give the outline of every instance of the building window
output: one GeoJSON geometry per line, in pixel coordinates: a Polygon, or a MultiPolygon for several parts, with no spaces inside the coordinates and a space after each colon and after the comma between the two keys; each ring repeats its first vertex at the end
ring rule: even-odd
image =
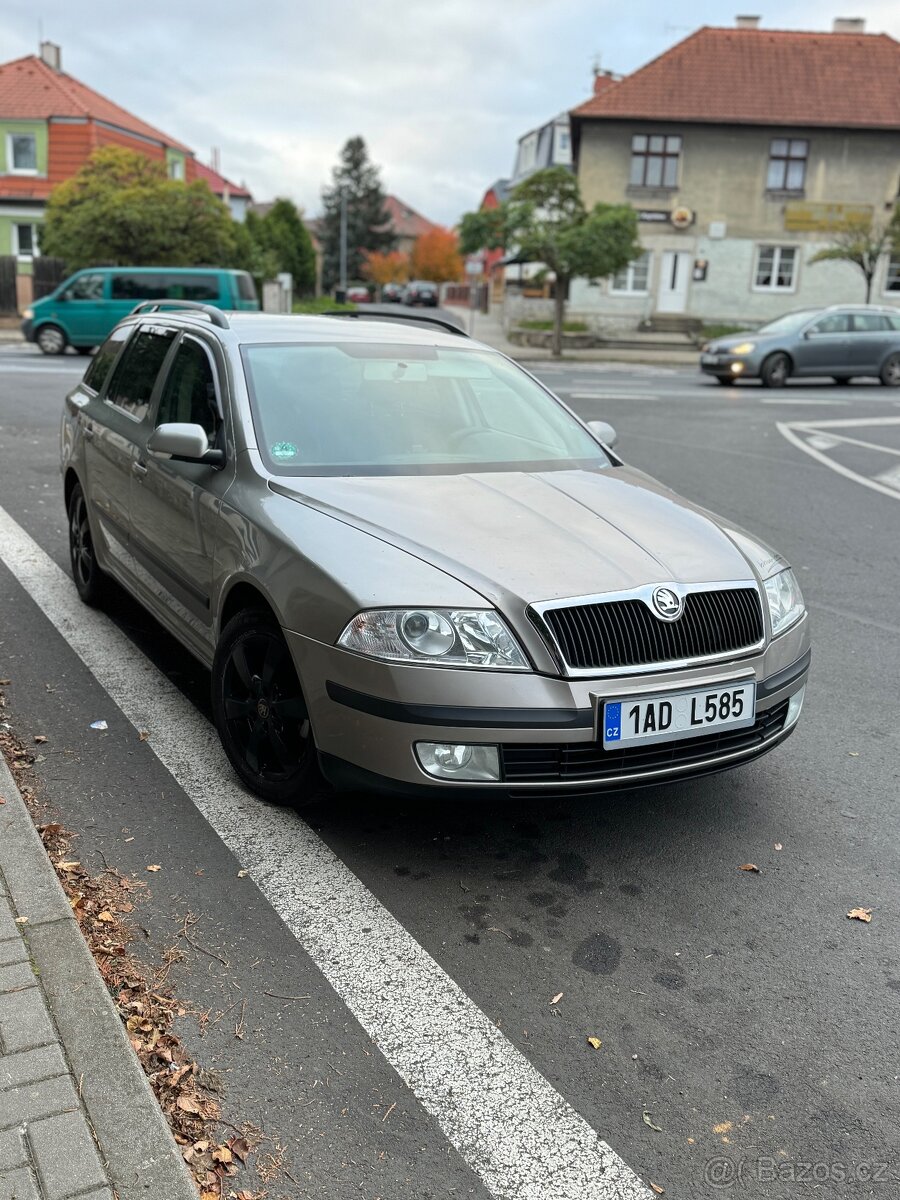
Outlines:
{"type": "Polygon", "coordinates": [[[779,291],[794,291],[796,277],[797,247],[764,245],[759,247],[755,272],[755,281],[754,286],[756,290],[779,291]]]}
{"type": "Polygon", "coordinates": [[[570,136],[568,130],[559,130],[557,134],[557,143],[559,151],[564,152],[568,152],[570,147],[570,136]]]}
{"type": "Polygon", "coordinates": [[[184,181],[184,159],[172,157],[168,163],[168,175],[171,180],[184,181]]]}
{"type": "Polygon", "coordinates": [[[648,290],[650,259],[650,252],[644,252],[641,256],[633,261],[610,279],[610,294],[647,294],[648,290]]]}
{"type": "Polygon", "coordinates": [[[804,186],[809,144],[807,140],[778,138],[771,141],[767,177],[767,191],[780,191],[803,192],[804,186]]]}
{"type": "Polygon", "coordinates": [[[630,177],[629,181],[632,186],[660,188],[673,188],[677,186],[679,161],[682,140],[680,136],[664,135],[635,135],[632,139],[632,151],[630,177]]]}
{"type": "Polygon", "coordinates": [[[19,134],[13,133],[7,135],[7,167],[9,173],[30,174],[37,174],[37,150],[35,134],[19,134]]]}
{"type": "Polygon", "coordinates": [[[13,244],[12,249],[14,254],[21,258],[32,258],[39,253],[38,246],[37,226],[33,224],[17,224],[13,224],[13,244]]]}
{"type": "Polygon", "coordinates": [[[900,292],[900,254],[895,254],[890,257],[888,264],[885,286],[885,292],[900,292]]]}

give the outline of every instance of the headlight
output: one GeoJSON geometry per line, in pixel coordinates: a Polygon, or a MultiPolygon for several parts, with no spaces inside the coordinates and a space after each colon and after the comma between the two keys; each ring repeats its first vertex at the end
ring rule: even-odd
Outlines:
{"type": "Polygon", "coordinates": [[[367,610],[354,617],[342,632],[337,645],[378,659],[462,667],[485,667],[495,669],[529,670],[527,659],[501,617],[492,610],[405,609],[367,610]]]}
{"type": "Polygon", "coordinates": [[[744,342],[732,348],[731,353],[738,355],[746,355],[751,353],[755,348],[755,343],[749,342],[744,342]]]}
{"type": "Polygon", "coordinates": [[[803,615],[805,608],[799,585],[791,569],[785,569],[765,581],[765,588],[770,612],[773,636],[782,633],[803,615]]]}
{"type": "Polygon", "coordinates": [[[22,312],[23,319],[28,320],[33,319],[34,314],[32,308],[27,308],[22,312]]]}

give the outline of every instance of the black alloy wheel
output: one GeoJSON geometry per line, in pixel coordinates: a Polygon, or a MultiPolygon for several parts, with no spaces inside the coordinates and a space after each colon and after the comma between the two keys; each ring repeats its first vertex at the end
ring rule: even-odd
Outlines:
{"type": "Polygon", "coordinates": [[[82,601],[95,607],[101,603],[107,590],[108,579],[97,563],[85,497],[80,485],[76,484],[70,496],[68,506],[69,547],[71,568],[76,588],[82,601]]]}
{"type": "Polygon", "coordinates": [[[265,612],[250,610],[237,615],[226,625],[216,650],[212,673],[212,698],[215,721],[225,752],[241,780],[254,792],[272,804],[302,803],[320,782],[316,750],[306,705],[288,646],[277,623],[265,612]]]}
{"type": "Polygon", "coordinates": [[[768,357],[763,364],[760,374],[764,386],[772,388],[784,387],[790,374],[791,364],[787,355],[782,352],[775,352],[768,357]]]}

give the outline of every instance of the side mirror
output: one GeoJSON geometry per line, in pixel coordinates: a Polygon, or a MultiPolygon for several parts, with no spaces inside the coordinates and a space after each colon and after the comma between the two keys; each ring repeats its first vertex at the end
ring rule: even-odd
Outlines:
{"type": "Polygon", "coordinates": [[[587,422],[588,427],[594,435],[599,440],[611,449],[615,447],[618,439],[614,428],[606,422],[598,420],[592,420],[587,422]]]}
{"type": "Polygon", "coordinates": [[[223,451],[209,448],[207,434],[201,425],[192,423],[174,422],[161,424],[153,432],[147,442],[148,451],[156,455],[167,455],[177,461],[198,462],[217,467],[224,465],[225,457],[223,451]]]}

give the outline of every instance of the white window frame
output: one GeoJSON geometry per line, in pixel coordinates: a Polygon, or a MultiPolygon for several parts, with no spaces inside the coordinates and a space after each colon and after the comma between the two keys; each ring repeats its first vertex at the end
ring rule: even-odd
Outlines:
{"type": "Polygon", "coordinates": [[[895,252],[889,256],[886,269],[883,290],[884,294],[896,299],[900,290],[900,252],[895,252]],[[894,288],[889,287],[892,280],[897,284],[894,288]]]}
{"type": "Polygon", "coordinates": [[[170,180],[177,181],[185,181],[185,164],[183,158],[171,157],[167,163],[168,168],[167,173],[170,180]]]}
{"type": "Polygon", "coordinates": [[[751,291],[766,294],[776,293],[783,294],[791,294],[797,291],[800,263],[800,247],[795,244],[784,244],[769,242],[757,244],[754,256],[751,281],[751,291]],[[762,251],[771,247],[775,252],[772,275],[774,280],[778,277],[782,251],[788,250],[793,251],[793,268],[790,285],[786,287],[777,284],[763,285],[757,282],[762,251]]]}
{"type": "Polygon", "coordinates": [[[6,152],[7,174],[14,175],[35,176],[39,175],[38,161],[37,133],[27,131],[17,131],[8,132],[6,136],[6,152]],[[18,168],[14,167],[13,150],[13,137],[30,137],[34,144],[35,168],[18,168]]]}
{"type": "Polygon", "coordinates": [[[639,258],[629,263],[624,272],[627,286],[623,288],[615,286],[615,275],[609,277],[609,294],[619,296],[649,296],[653,252],[647,249],[639,258]],[[646,285],[642,288],[634,288],[635,265],[646,258],[646,285]]]}
{"type": "Polygon", "coordinates": [[[11,221],[12,241],[11,251],[18,258],[29,262],[40,255],[40,246],[38,234],[39,224],[25,220],[17,220],[14,216],[11,221]],[[19,240],[19,226],[30,226],[32,233],[32,251],[20,251],[19,240]]]}

